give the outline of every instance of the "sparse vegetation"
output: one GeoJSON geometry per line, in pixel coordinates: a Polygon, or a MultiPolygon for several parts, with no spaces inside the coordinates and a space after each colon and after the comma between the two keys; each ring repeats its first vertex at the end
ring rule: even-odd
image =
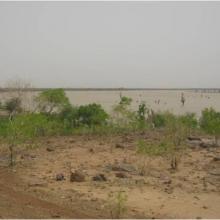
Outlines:
{"type": "Polygon", "coordinates": [[[144,140],[139,140],[137,144],[137,152],[143,154],[145,154],[151,156],[161,156],[169,153],[174,150],[174,147],[168,142],[162,141],[158,143],[150,143],[144,140]]]}
{"type": "MultiPolygon", "coordinates": [[[[44,157],[43,163],[37,167],[41,170],[45,169],[45,164],[51,164],[56,161],[54,169],[57,174],[61,176],[63,180],[68,180],[68,175],[72,172],[73,168],[86,170],[87,176],[84,181],[88,181],[96,168],[103,167],[102,171],[106,177],[105,185],[101,182],[95,182],[94,185],[98,190],[103,189],[106,194],[109,187],[111,192],[107,199],[104,211],[109,210],[103,214],[112,218],[124,218],[131,215],[141,214],[126,207],[130,207],[134,198],[128,200],[127,194],[121,190],[119,192],[117,187],[124,186],[129,190],[140,188],[144,194],[146,185],[161,187],[159,188],[166,193],[172,193],[177,183],[181,190],[182,173],[186,172],[183,167],[181,161],[182,157],[186,155],[188,145],[184,142],[190,138],[194,138],[193,134],[202,131],[210,135],[215,136],[216,142],[219,135],[219,113],[212,109],[207,109],[203,111],[200,120],[197,119],[195,114],[188,113],[183,115],[175,115],[170,112],[154,112],[152,109],[148,108],[146,103],[140,102],[137,109],[130,108],[133,100],[127,97],[122,97],[118,104],[114,107],[114,111],[112,115],[107,113],[101,105],[95,103],[84,105],[75,106],[71,105],[63,90],[49,91],[51,92],[44,91],[37,96],[38,110],[31,112],[21,108],[21,103],[15,99],[8,99],[2,106],[4,110],[2,112],[7,110],[11,114],[2,114],[0,117],[0,139],[5,147],[3,160],[9,158],[10,166],[16,166],[12,170],[17,170],[28,162],[36,164],[44,157]],[[84,166],[83,162],[75,160],[73,166],[63,164],[63,160],[72,161],[68,155],[74,155],[77,151],[77,157],[83,161],[88,160],[88,165],[84,166]],[[89,161],[86,152],[94,159],[89,161]],[[43,145],[42,149],[38,148],[35,156],[35,148],[43,145]],[[171,173],[178,171],[178,178],[171,173]],[[40,157],[40,160],[31,160],[36,157],[40,157]],[[70,135],[70,137],[66,136],[62,138],[61,135],[70,135]],[[92,143],[83,140],[88,140],[92,139],[92,143]],[[111,161],[109,166],[105,163],[111,161]],[[61,149],[64,145],[65,150],[61,149]],[[66,156],[61,157],[62,153],[66,156]],[[59,97],[56,98],[57,93],[59,97]]],[[[37,173],[38,178],[36,185],[41,184],[39,179],[44,178],[45,183],[51,174],[51,166],[43,177],[37,173]]],[[[92,195],[91,201],[96,201],[98,196],[92,195]]],[[[58,180],[55,172],[54,181],[58,180]]],[[[190,181],[185,184],[189,185],[190,181]]]]}
{"type": "MultiPolygon", "coordinates": [[[[157,155],[161,155],[176,151],[183,148],[185,139],[195,130],[199,129],[198,122],[195,114],[189,113],[179,116],[177,116],[169,112],[154,112],[148,108],[144,102],[139,104],[137,111],[130,110],[132,99],[128,97],[122,96],[118,104],[114,108],[113,116],[107,114],[101,105],[95,103],[86,105],[76,106],[71,105],[63,89],[50,89],[42,92],[37,96],[35,100],[38,104],[38,112],[26,112],[22,111],[21,102],[20,98],[14,98],[7,100],[3,106],[9,113],[9,118],[5,117],[1,117],[0,124],[0,134],[9,144],[11,150],[18,143],[34,139],[41,136],[56,135],[65,135],[74,133],[89,134],[100,134],[100,135],[124,133],[134,131],[143,131],[147,129],[163,129],[165,137],[159,142],[150,143],[141,139],[138,143],[138,153],[147,154],[152,156],[157,155]]],[[[207,133],[215,136],[216,144],[220,134],[220,113],[212,109],[205,109],[202,113],[199,123],[200,127],[207,133]]]]}
{"type": "Polygon", "coordinates": [[[124,192],[120,191],[116,193],[110,193],[108,196],[108,202],[107,207],[110,211],[111,217],[113,219],[118,219],[123,218],[123,216],[125,213],[127,209],[126,208],[126,204],[128,197],[124,192]]]}
{"type": "Polygon", "coordinates": [[[202,115],[200,119],[200,125],[203,130],[209,134],[214,135],[215,139],[215,143],[216,145],[218,144],[218,140],[220,136],[220,112],[216,112],[213,108],[206,109],[202,111],[202,115]]]}

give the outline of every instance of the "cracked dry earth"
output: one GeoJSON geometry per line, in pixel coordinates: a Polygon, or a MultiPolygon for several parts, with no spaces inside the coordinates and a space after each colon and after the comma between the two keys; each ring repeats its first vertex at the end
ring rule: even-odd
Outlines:
{"type": "Polygon", "coordinates": [[[160,138],[161,133],[150,133],[101,137],[95,136],[85,136],[56,137],[39,140],[36,148],[26,150],[21,148],[17,150],[17,164],[13,169],[7,168],[7,148],[2,144],[0,162],[0,218],[112,218],[111,213],[115,211],[110,204],[109,194],[122,191],[127,195],[126,210],[120,217],[125,218],[220,218],[220,148],[204,148],[198,147],[186,149],[179,159],[178,169],[174,172],[170,168],[170,159],[166,157],[155,157],[151,158],[136,153],[137,142],[140,138],[150,142],[160,138]],[[83,176],[82,182],[70,181],[70,173],[78,170],[83,176]],[[57,182],[57,174],[60,179],[57,182]]]}

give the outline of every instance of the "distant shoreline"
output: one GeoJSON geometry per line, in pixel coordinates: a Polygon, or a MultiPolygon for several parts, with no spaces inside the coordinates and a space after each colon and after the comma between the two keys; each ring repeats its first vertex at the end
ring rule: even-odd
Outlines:
{"type": "MultiPolygon", "coordinates": [[[[203,92],[220,93],[220,88],[61,88],[64,89],[66,91],[188,91],[203,92]]],[[[42,91],[50,89],[56,89],[54,88],[26,88],[22,89],[10,88],[0,88],[0,92],[14,91],[18,90],[29,91],[42,91]]]]}

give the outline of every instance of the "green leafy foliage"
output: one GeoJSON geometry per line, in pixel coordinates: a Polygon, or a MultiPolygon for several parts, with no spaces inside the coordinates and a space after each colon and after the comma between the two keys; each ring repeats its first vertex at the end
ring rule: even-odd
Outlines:
{"type": "Polygon", "coordinates": [[[70,105],[68,105],[61,111],[60,116],[62,123],[64,123],[64,127],[68,130],[70,130],[78,126],[79,125],[78,114],[78,108],[74,107],[70,105]]]}
{"type": "Polygon", "coordinates": [[[21,99],[17,97],[13,98],[12,98],[8,100],[7,100],[4,106],[5,110],[9,112],[9,114],[13,114],[18,113],[22,111],[21,103],[21,99]]]}
{"type": "Polygon", "coordinates": [[[124,96],[123,95],[120,99],[119,105],[124,106],[129,106],[132,102],[132,98],[124,96]]]}
{"type": "Polygon", "coordinates": [[[68,97],[66,95],[64,90],[62,89],[50,89],[42,92],[35,98],[36,103],[37,101],[38,106],[38,110],[41,112],[50,114],[55,112],[59,112],[62,111],[65,106],[70,105],[68,97]]]}
{"type": "Polygon", "coordinates": [[[175,120],[175,116],[171,113],[167,111],[168,112],[165,112],[161,113],[163,112],[153,113],[152,115],[152,119],[151,119],[154,126],[154,127],[158,128],[165,127],[170,121],[174,121],[175,120]]]}
{"type": "Polygon", "coordinates": [[[217,143],[217,141],[220,135],[220,112],[215,111],[213,108],[206,108],[206,109],[202,111],[202,115],[200,119],[200,125],[203,130],[209,134],[214,135],[217,143]]]}
{"type": "Polygon", "coordinates": [[[198,126],[198,121],[196,117],[196,114],[194,113],[185,113],[187,114],[178,117],[178,119],[180,122],[181,123],[187,127],[191,129],[196,129],[198,126]]]}
{"type": "Polygon", "coordinates": [[[128,97],[122,96],[124,97],[120,97],[119,105],[118,103],[113,109],[113,123],[118,124],[116,125],[121,127],[128,128],[135,126],[136,126],[136,120],[137,122],[136,113],[130,109],[131,103],[132,103],[132,99],[128,97]]]}
{"type": "Polygon", "coordinates": [[[40,136],[51,135],[59,134],[59,133],[62,129],[62,124],[57,119],[41,114],[32,113],[30,114],[25,114],[19,115],[12,120],[8,125],[8,129],[7,134],[8,132],[8,138],[10,138],[10,134],[14,134],[14,131],[16,134],[16,139],[18,143],[22,143],[26,141],[40,136]]]}
{"type": "Polygon", "coordinates": [[[147,108],[145,103],[141,103],[138,107],[137,116],[138,120],[143,121],[147,120],[146,119],[146,115],[149,114],[149,109],[147,108]]]}
{"type": "Polygon", "coordinates": [[[96,125],[101,125],[106,124],[107,120],[109,116],[108,115],[104,110],[101,105],[97,104],[93,103],[95,104],[90,104],[82,106],[79,107],[77,113],[77,117],[80,125],[87,125],[91,127],[91,126],[96,125]]]}
{"type": "Polygon", "coordinates": [[[148,118],[149,120],[150,111],[147,107],[145,103],[143,102],[139,104],[138,109],[136,113],[136,117],[137,129],[143,130],[149,127],[148,118]]]}
{"type": "Polygon", "coordinates": [[[9,121],[8,117],[0,117],[0,136],[1,136],[5,137],[7,133],[7,129],[9,122],[9,121]]]}

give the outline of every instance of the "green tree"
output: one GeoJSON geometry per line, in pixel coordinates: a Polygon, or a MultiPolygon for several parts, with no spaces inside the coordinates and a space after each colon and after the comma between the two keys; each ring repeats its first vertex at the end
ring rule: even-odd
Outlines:
{"type": "Polygon", "coordinates": [[[70,105],[68,97],[66,95],[64,90],[62,89],[50,89],[42,92],[35,98],[35,100],[37,103],[38,104],[37,109],[41,112],[50,114],[54,112],[61,112],[64,108],[65,106],[70,105]]]}
{"type": "Polygon", "coordinates": [[[136,122],[136,113],[131,110],[130,108],[132,101],[132,99],[128,97],[122,96],[120,99],[119,104],[118,104],[113,108],[114,118],[115,122],[120,126],[124,127],[128,127],[135,122],[136,122]]]}

